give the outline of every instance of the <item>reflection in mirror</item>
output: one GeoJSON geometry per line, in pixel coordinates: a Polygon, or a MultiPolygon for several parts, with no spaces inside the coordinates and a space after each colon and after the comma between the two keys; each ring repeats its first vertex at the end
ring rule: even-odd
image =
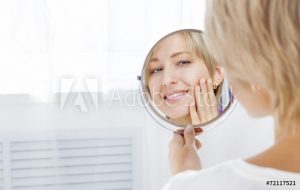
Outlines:
{"type": "Polygon", "coordinates": [[[203,32],[196,30],[181,30],[167,35],[155,44],[148,54],[145,61],[141,79],[141,85],[142,92],[145,97],[145,101],[148,105],[148,110],[161,119],[173,124],[175,126],[179,126],[183,127],[189,124],[197,126],[204,126],[205,123],[212,121],[224,112],[229,106],[233,99],[225,79],[224,78],[225,74],[223,68],[210,57],[206,49],[203,39],[203,32]]]}

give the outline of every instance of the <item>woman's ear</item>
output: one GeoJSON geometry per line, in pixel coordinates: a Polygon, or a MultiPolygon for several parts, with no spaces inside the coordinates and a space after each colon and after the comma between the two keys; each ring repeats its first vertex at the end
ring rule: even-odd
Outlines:
{"type": "Polygon", "coordinates": [[[224,79],[225,72],[223,68],[218,64],[215,66],[215,70],[213,80],[213,84],[215,90],[217,87],[224,79]]]}

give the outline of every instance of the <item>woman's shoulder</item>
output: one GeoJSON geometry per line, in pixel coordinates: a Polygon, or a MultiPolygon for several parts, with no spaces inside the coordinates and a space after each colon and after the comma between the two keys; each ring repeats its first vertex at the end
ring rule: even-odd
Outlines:
{"type": "Polygon", "coordinates": [[[199,189],[199,187],[204,187],[202,188],[211,190],[218,189],[228,189],[232,190],[239,189],[243,188],[244,190],[257,189],[265,189],[267,181],[293,181],[298,182],[299,187],[295,189],[300,189],[300,174],[296,173],[291,173],[277,170],[270,168],[261,167],[248,163],[242,159],[236,159],[223,162],[212,167],[198,171],[187,171],[176,175],[169,180],[164,189],[165,190],[177,190],[181,189],[190,190],[199,189]]]}
{"type": "Polygon", "coordinates": [[[197,181],[202,180],[207,178],[211,178],[209,177],[212,176],[215,178],[217,176],[226,174],[231,173],[235,173],[235,171],[237,167],[243,161],[240,159],[234,159],[236,160],[231,160],[225,161],[221,163],[215,165],[211,167],[203,169],[198,171],[194,170],[189,170],[178,174],[174,176],[169,180],[172,181],[176,181],[181,182],[179,181],[185,182],[183,181],[197,179],[197,181]]]}

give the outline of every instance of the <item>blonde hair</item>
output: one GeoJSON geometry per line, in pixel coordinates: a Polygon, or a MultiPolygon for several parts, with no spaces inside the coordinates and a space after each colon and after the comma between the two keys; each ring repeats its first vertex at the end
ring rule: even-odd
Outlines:
{"type": "MultiPolygon", "coordinates": [[[[215,67],[217,63],[215,61],[209,54],[206,47],[203,39],[203,35],[202,31],[198,30],[181,30],[169,34],[160,40],[154,45],[150,51],[147,56],[144,64],[147,65],[146,70],[147,71],[148,71],[148,66],[153,56],[153,54],[156,48],[161,41],[171,36],[176,35],[183,35],[189,47],[192,51],[196,53],[197,56],[202,58],[209,72],[210,78],[211,76],[212,80],[215,73],[215,67]]],[[[222,91],[223,81],[218,85],[218,86],[214,92],[216,96],[217,100],[219,100],[222,91]]],[[[148,84],[147,82],[149,78],[149,72],[146,72],[147,73],[143,73],[147,76],[145,77],[146,81],[146,85],[148,88],[148,84]]],[[[150,93],[149,89],[146,90],[148,91],[150,95],[150,93]]]]}
{"type": "Polygon", "coordinates": [[[293,122],[300,120],[300,86],[298,83],[300,80],[300,0],[212,0],[208,2],[206,20],[206,41],[210,52],[217,62],[223,65],[230,75],[241,82],[249,84],[258,84],[269,90],[272,98],[272,105],[274,109],[276,126],[289,126],[293,122]]]}

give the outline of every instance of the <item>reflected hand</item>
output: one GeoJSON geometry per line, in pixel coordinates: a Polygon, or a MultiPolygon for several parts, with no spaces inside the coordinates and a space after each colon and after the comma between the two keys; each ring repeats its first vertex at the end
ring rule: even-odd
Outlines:
{"type": "Polygon", "coordinates": [[[206,79],[201,79],[199,83],[199,85],[195,86],[195,89],[192,89],[193,94],[195,98],[194,97],[194,101],[189,107],[192,123],[192,125],[196,125],[207,122],[215,118],[218,114],[217,101],[215,96],[213,87],[211,79],[205,80],[206,79]]]}
{"type": "Polygon", "coordinates": [[[169,159],[171,170],[172,175],[182,172],[186,170],[200,170],[201,168],[201,163],[197,151],[201,146],[201,144],[199,140],[195,138],[195,132],[193,126],[189,125],[185,128],[185,129],[183,134],[182,134],[175,132],[171,141],[169,145],[169,159]]]}

